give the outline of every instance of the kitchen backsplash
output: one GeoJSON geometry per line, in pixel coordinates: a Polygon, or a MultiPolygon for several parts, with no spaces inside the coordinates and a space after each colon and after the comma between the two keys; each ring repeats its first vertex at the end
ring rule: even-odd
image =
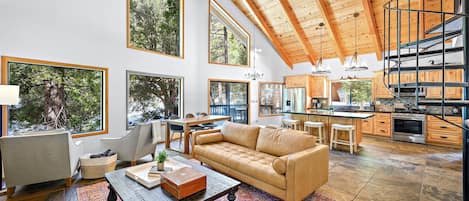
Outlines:
{"type": "MultiPolygon", "coordinates": [[[[377,99],[375,103],[375,109],[378,110],[391,111],[395,108],[393,107],[398,104],[415,103],[415,97],[401,97],[401,99],[377,99]]],[[[434,114],[441,114],[441,107],[439,106],[420,106],[422,110],[423,109],[429,113],[434,114]]],[[[457,110],[459,111],[456,112],[452,110],[456,108],[454,107],[445,107],[445,114],[458,114],[462,111],[457,110]]]]}

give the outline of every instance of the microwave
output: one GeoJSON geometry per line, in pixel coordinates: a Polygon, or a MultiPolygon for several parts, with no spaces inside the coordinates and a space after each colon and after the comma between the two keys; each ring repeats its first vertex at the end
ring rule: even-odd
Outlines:
{"type": "MultiPolygon", "coordinates": [[[[426,89],[422,87],[418,87],[420,88],[400,88],[400,96],[407,97],[413,97],[417,95],[417,96],[422,97],[426,96],[426,89]]],[[[397,94],[399,89],[398,88],[394,88],[395,95],[396,94],[397,94]]]]}

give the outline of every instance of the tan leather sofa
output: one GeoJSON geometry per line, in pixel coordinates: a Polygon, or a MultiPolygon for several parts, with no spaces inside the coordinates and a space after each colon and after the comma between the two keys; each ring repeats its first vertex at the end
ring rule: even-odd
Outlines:
{"type": "Polygon", "coordinates": [[[289,201],[300,201],[313,192],[328,181],[328,173],[329,151],[327,146],[316,143],[315,137],[300,131],[281,129],[264,128],[227,122],[221,131],[203,131],[193,133],[193,157],[206,164],[218,171],[224,173],[267,192],[281,199],[289,201]]]}

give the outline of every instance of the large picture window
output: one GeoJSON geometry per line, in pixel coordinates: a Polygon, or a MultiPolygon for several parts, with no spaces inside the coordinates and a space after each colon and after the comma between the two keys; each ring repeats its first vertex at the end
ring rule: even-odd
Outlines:
{"type": "Polygon", "coordinates": [[[127,128],[132,127],[139,123],[155,119],[166,118],[174,115],[182,117],[183,111],[183,77],[178,77],[137,72],[133,72],[127,71],[127,128]]]}
{"type": "Polygon", "coordinates": [[[87,136],[107,133],[107,69],[104,68],[27,59],[7,57],[2,57],[2,84],[19,85],[20,89],[20,104],[8,107],[6,118],[2,124],[7,130],[8,135],[13,135],[28,132],[58,129],[64,129],[71,132],[73,137],[87,136]]]}
{"type": "Polygon", "coordinates": [[[362,105],[369,105],[371,101],[371,95],[372,97],[371,88],[371,80],[346,80],[342,81],[336,81],[331,83],[331,99],[332,105],[351,105],[355,106],[362,105]]]}
{"type": "Polygon", "coordinates": [[[245,81],[218,80],[214,79],[209,79],[209,113],[213,115],[218,115],[231,116],[233,122],[247,124],[249,123],[249,82],[245,81]]]}
{"type": "Polygon", "coordinates": [[[249,66],[249,56],[250,38],[248,32],[235,21],[215,0],[210,0],[210,9],[209,16],[210,22],[209,29],[209,63],[245,66],[249,66]]]}
{"type": "Polygon", "coordinates": [[[184,48],[184,42],[183,38],[184,32],[184,5],[184,0],[128,0],[127,7],[127,46],[130,48],[147,51],[155,52],[183,58],[184,48]]]}

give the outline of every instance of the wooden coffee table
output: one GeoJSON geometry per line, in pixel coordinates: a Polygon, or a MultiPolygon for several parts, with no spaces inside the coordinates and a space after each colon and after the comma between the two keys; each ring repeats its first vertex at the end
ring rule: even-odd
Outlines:
{"type": "MultiPolygon", "coordinates": [[[[169,193],[163,190],[160,185],[149,190],[135,181],[129,178],[125,174],[125,168],[110,173],[106,173],[105,178],[110,185],[109,186],[110,191],[107,200],[110,201],[116,201],[118,196],[123,201],[135,201],[139,200],[146,201],[152,201],[156,200],[167,201],[172,201],[177,199],[172,197],[169,193]]],[[[241,183],[236,180],[215,171],[201,165],[196,162],[191,161],[179,156],[170,158],[191,166],[195,169],[205,174],[207,178],[207,185],[205,190],[192,195],[184,199],[185,200],[197,201],[202,200],[215,200],[226,195],[229,201],[237,200],[235,194],[238,188],[241,183]]]]}

